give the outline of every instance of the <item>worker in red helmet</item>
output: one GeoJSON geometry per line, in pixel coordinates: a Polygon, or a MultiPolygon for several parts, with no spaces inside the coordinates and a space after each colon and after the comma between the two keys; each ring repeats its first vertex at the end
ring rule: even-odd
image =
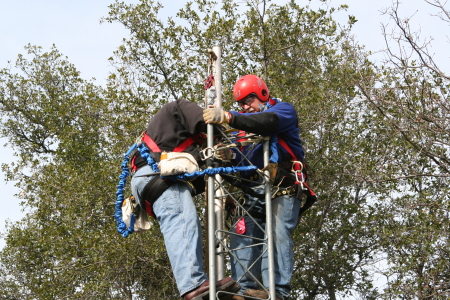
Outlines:
{"type": "MultiPolygon", "coordinates": [[[[211,124],[227,123],[232,127],[248,133],[277,137],[278,163],[277,174],[283,173],[285,179],[276,187],[287,193],[275,193],[272,200],[274,248],[275,276],[275,284],[277,299],[288,299],[291,291],[291,281],[293,269],[293,242],[291,235],[298,222],[301,203],[299,196],[299,188],[295,185],[296,178],[293,172],[293,161],[303,161],[304,153],[299,133],[297,113],[293,105],[270,97],[270,93],[266,84],[260,77],[253,75],[245,75],[237,80],[233,89],[234,98],[244,111],[225,111],[219,107],[211,107],[204,109],[203,116],[206,123],[211,124]]],[[[242,288],[239,295],[235,295],[233,299],[243,300],[245,295],[267,300],[269,284],[267,253],[262,246],[251,246],[259,243],[258,238],[263,240],[264,234],[260,228],[265,228],[265,202],[264,197],[255,197],[254,194],[264,195],[264,187],[262,183],[249,184],[254,193],[245,192],[244,208],[248,209],[248,213],[252,215],[253,219],[245,215],[243,227],[245,231],[242,237],[238,234],[230,236],[230,244],[232,249],[239,249],[234,252],[239,263],[232,254],[231,258],[232,278],[238,280],[242,288]],[[259,286],[253,278],[262,278],[264,287],[259,286]],[[263,260],[258,259],[264,251],[263,260]],[[245,270],[250,269],[251,275],[245,270]]],[[[245,147],[242,151],[250,161],[260,169],[264,168],[263,151],[262,144],[245,147]]],[[[224,161],[233,158],[232,162],[245,163],[239,152],[227,153],[222,152],[217,158],[225,158],[224,161]]],[[[252,178],[253,174],[246,172],[243,177],[252,178]]]]}
{"type": "Polygon", "coordinates": [[[234,86],[233,91],[233,95],[236,101],[241,101],[250,95],[254,94],[259,99],[263,102],[269,101],[269,91],[265,83],[262,79],[257,76],[253,75],[245,75],[237,80],[234,86]]]}

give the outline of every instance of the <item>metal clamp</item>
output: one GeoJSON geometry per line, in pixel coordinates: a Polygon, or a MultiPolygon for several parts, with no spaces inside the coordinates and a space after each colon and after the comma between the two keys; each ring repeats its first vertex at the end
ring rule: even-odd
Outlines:
{"type": "Polygon", "coordinates": [[[296,184],[297,182],[300,186],[302,190],[307,190],[307,189],[304,184],[305,180],[305,176],[303,172],[299,171],[295,171],[294,173],[296,178],[296,184]]]}
{"type": "Polygon", "coordinates": [[[213,157],[214,153],[214,149],[212,147],[208,147],[206,148],[205,148],[199,152],[201,160],[205,160],[213,157]],[[209,149],[211,151],[210,154],[207,155],[206,153],[209,149]]]}
{"type": "Polygon", "coordinates": [[[271,198],[274,198],[276,194],[277,194],[280,189],[280,186],[283,181],[284,181],[285,177],[281,178],[283,179],[278,183],[279,184],[275,186],[276,188],[276,190],[272,193],[271,198]]]}

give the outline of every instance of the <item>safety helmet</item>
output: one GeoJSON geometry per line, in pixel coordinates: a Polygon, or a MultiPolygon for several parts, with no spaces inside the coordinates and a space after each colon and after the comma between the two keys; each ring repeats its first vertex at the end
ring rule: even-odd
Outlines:
{"type": "Polygon", "coordinates": [[[259,77],[255,75],[245,75],[238,79],[235,84],[233,88],[233,95],[236,101],[239,101],[245,98],[251,94],[255,94],[262,102],[268,101],[269,97],[269,91],[264,81],[259,77]]]}

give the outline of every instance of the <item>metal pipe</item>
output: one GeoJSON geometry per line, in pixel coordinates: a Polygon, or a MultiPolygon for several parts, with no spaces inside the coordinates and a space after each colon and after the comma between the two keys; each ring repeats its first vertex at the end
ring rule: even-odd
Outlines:
{"type": "Polygon", "coordinates": [[[214,46],[211,51],[215,54],[214,67],[213,73],[214,77],[216,92],[216,97],[214,101],[214,105],[218,107],[222,107],[222,79],[221,62],[221,58],[222,50],[220,46],[214,46]]]}
{"type": "MultiPolygon", "coordinates": [[[[276,299],[275,290],[275,275],[274,255],[273,232],[272,204],[271,201],[271,185],[270,180],[267,180],[265,184],[265,196],[266,218],[266,224],[265,229],[267,237],[267,251],[269,279],[269,287],[270,299],[276,299]]],[[[269,140],[265,140],[263,145],[264,157],[264,165],[267,166],[269,165],[269,148],[270,150],[269,140]]],[[[267,170],[265,170],[265,174],[267,178],[270,178],[270,172],[267,170]]]]}
{"type": "MultiPolygon", "coordinates": [[[[211,51],[215,54],[215,58],[213,68],[214,84],[216,93],[216,97],[213,104],[217,107],[222,107],[222,82],[221,59],[222,50],[220,46],[214,46],[211,51]]],[[[224,201],[222,188],[217,188],[215,194],[215,205],[214,207],[216,219],[216,234],[218,239],[222,240],[224,235],[222,231],[221,231],[224,227],[223,213],[224,207],[223,201],[224,201]]],[[[224,266],[224,254],[215,254],[216,264],[216,274],[217,278],[222,279],[225,273],[224,266]]],[[[223,248],[221,243],[217,243],[218,247],[217,249],[217,253],[223,253],[223,248]]],[[[221,183],[223,180],[220,175],[216,175],[215,178],[218,183],[221,183]]]]}
{"type": "MultiPolygon", "coordinates": [[[[208,175],[207,188],[207,193],[208,213],[207,211],[208,219],[208,241],[209,269],[210,293],[210,300],[214,300],[215,298],[216,289],[215,282],[217,281],[216,274],[215,246],[215,228],[216,226],[214,206],[214,196],[215,192],[214,187],[214,177],[208,175]]],[[[207,143],[208,147],[212,147],[213,143],[213,125],[208,123],[207,128],[207,143]]],[[[208,168],[212,168],[210,163],[208,168]]]]}
{"type": "MultiPolygon", "coordinates": [[[[216,287],[215,283],[218,278],[224,278],[224,263],[223,254],[219,255],[216,255],[216,229],[219,229],[217,238],[221,239],[223,235],[222,231],[223,227],[223,194],[220,188],[215,189],[215,179],[219,182],[223,181],[220,176],[216,175],[215,177],[209,176],[208,179],[208,240],[209,270],[210,292],[209,299],[214,300],[216,295],[216,287]]],[[[212,65],[211,73],[214,78],[214,84],[215,94],[214,105],[218,107],[222,106],[221,72],[221,46],[214,46],[209,52],[212,65]]],[[[211,149],[214,145],[213,134],[213,125],[208,123],[207,130],[207,147],[211,149]]],[[[219,246],[218,253],[222,253],[221,244],[218,243],[219,246]]],[[[212,168],[210,164],[208,168],[212,168]]]]}

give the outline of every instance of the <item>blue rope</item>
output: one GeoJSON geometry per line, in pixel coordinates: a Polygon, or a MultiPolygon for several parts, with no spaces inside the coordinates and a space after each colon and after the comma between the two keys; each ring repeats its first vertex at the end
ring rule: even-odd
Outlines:
{"type": "Polygon", "coordinates": [[[157,164],[152,157],[149,152],[149,150],[142,142],[138,147],[138,149],[142,157],[147,161],[149,166],[151,167],[154,172],[159,172],[158,166],[157,164]]]}
{"type": "Polygon", "coordinates": [[[255,166],[243,166],[239,167],[224,167],[212,168],[206,169],[202,171],[197,171],[190,173],[181,174],[168,176],[161,176],[162,179],[168,179],[176,181],[177,180],[191,180],[195,178],[200,176],[209,175],[209,176],[218,174],[223,173],[227,173],[227,174],[239,172],[252,170],[256,170],[258,168],[255,166]]]}
{"type": "Polygon", "coordinates": [[[128,229],[122,218],[122,205],[124,201],[124,191],[129,173],[128,165],[129,157],[134,150],[136,149],[137,145],[135,144],[125,153],[123,161],[121,165],[122,173],[119,177],[120,179],[119,183],[117,187],[116,197],[115,212],[114,216],[116,220],[118,231],[123,237],[127,237],[134,232],[134,225],[136,217],[133,213],[130,217],[130,225],[128,229]]]}

